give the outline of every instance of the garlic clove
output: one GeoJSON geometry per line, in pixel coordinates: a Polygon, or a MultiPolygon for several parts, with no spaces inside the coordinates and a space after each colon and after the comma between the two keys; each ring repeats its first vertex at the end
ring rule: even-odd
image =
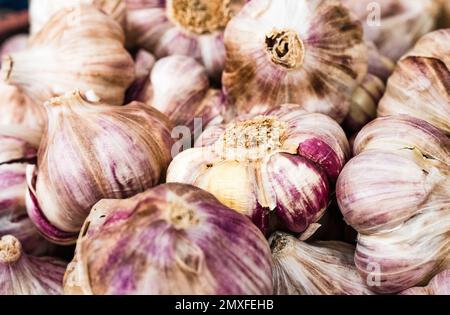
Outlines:
{"type": "Polygon", "coordinates": [[[420,39],[412,50],[407,53],[405,57],[410,56],[423,57],[434,58],[438,59],[442,61],[446,64],[448,69],[450,66],[450,59],[449,55],[450,51],[450,46],[449,42],[450,38],[450,29],[442,29],[427,34],[420,39]]]}
{"type": "Polygon", "coordinates": [[[63,293],[62,282],[66,264],[56,259],[47,257],[45,258],[39,258],[28,256],[23,252],[21,244],[14,236],[8,235],[0,237],[0,295],[59,295],[63,293]]]}
{"type": "Polygon", "coordinates": [[[404,114],[412,116],[426,121],[448,133],[450,132],[450,109],[448,105],[450,101],[449,70],[443,61],[434,58],[416,57],[407,57],[398,63],[396,70],[389,80],[386,92],[379,105],[378,116],[386,116],[404,114]]]}
{"type": "Polygon", "coordinates": [[[400,293],[403,295],[450,295],[450,270],[445,270],[433,278],[427,286],[423,287],[418,287],[409,289],[400,293]]]}
{"type": "Polygon", "coordinates": [[[362,80],[367,72],[367,49],[363,41],[363,34],[361,26],[338,1],[321,1],[317,2],[280,0],[282,1],[257,0],[249,2],[240,13],[229,22],[225,34],[225,41],[227,56],[223,79],[224,92],[229,98],[230,104],[235,104],[239,113],[260,113],[272,107],[285,103],[295,103],[301,105],[307,111],[327,114],[341,123],[348,112],[352,93],[362,80]]]}
{"type": "Polygon", "coordinates": [[[164,184],[127,200],[102,200],[92,210],[78,239],[75,259],[69,267],[65,279],[65,293],[102,294],[169,294],[178,295],[227,294],[272,294],[272,263],[268,244],[258,229],[246,218],[219,203],[212,195],[192,186],[177,184],[164,184]]]}
{"type": "Polygon", "coordinates": [[[369,295],[373,294],[357,271],[353,261],[354,247],[345,243],[332,241],[333,242],[315,242],[310,244],[303,242],[288,234],[277,232],[269,240],[271,246],[274,263],[274,293],[278,295],[369,295]]]}
{"type": "Polygon", "coordinates": [[[77,90],[62,97],[53,99],[46,104],[49,123],[40,148],[36,173],[31,170],[27,174],[29,186],[29,214],[43,234],[53,241],[64,243],[74,240],[73,236],[77,234],[92,205],[103,198],[125,198],[143,191],[159,183],[164,177],[165,171],[171,159],[171,149],[170,124],[165,116],[144,104],[135,102],[123,107],[112,106],[99,101],[89,101],[87,96],[77,90]],[[69,165],[60,161],[70,161],[69,165]]]}
{"type": "Polygon", "coordinates": [[[377,77],[385,83],[389,77],[395,69],[395,64],[392,60],[380,53],[380,52],[373,42],[366,42],[368,49],[368,59],[369,63],[368,68],[368,73],[377,77]]]}
{"type": "Polygon", "coordinates": [[[154,65],[156,61],[153,55],[149,53],[144,50],[139,50],[135,57],[135,70],[136,76],[135,80],[132,85],[128,89],[126,95],[126,102],[128,103],[133,101],[137,101],[141,102],[146,103],[151,96],[152,92],[150,81],[150,75],[154,65]]]}
{"type": "Polygon", "coordinates": [[[79,6],[61,10],[53,16],[42,30],[31,38],[29,46],[26,50],[8,55],[3,58],[2,67],[0,71],[0,78],[6,83],[17,86],[36,103],[43,103],[55,96],[61,95],[77,88],[85,92],[93,89],[103,100],[114,105],[123,105],[125,91],[134,79],[133,60],[123,46],[125,40],[123,31],[119,24],[106,15],[91,6],[79,6]]]}
{"type": "Polygon", "coordinates": [[[31,34],[35,34],[39,32],[52,17],[55,14],[61,9],[75,7],[79,5],[90,5],[94,6],[103,12],[114,18],[117,22],[125,27],[126,11],[126,5],[124,1],[120,0],[67,0],[63,1],[57,0],[31,0],[29,8],[30,22],[31,28],[30,30],[31,34]]]}

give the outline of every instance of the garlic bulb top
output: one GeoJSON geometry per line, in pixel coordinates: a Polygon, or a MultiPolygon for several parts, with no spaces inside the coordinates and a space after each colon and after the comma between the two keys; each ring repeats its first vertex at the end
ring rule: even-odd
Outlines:
{"type": "Polygon", "coordinates": [[[183,55],[193,57],[203,64],[212,79],[219,81],[224,66],[225,52],[223,41],[223,32],[230,18],[235,15],[247,0],[165,0],[161,1],[147,0],[126,0],[128,11],[128,39],[131,45],[144,48],[153,53],[158,58],[174,55],[183,55]]]}
{"type": "Polygon", "coordinates": [[[31,34],[35,34],[41,30],[52,16],[61,9],[66,8],[75,7],[80,4],[93,5],[105,13],[111,16],[122,25],[125,26],[126,12],[126,5],[124,1],[120,0],[63,0],[65,1],[57,0],[31,0],[29,8],[30,24],[31,29],[30,30],[31,34]]]}
{"type": "Polygon", "coordinates": [[[230,21],[225,33],[225,42],[227,53],[226,65],[223,77],[224,91],[230,99],[230,103],[236,105],[239,113],[252,112],[260,112],[265,109],[285,103],[293,103],[301,105],[307,111],[327,114],[341,123],[348,113],[352,93],[362,80],[367,72],[367,49],[363,41],[362,27],[337,0],[316,0],[312,1],[298,0],[255,0],[247,4],[241,12],[230,21]]]}
{"type": "Polygon", "coordinates": [[[374,42],[382,54],[396,61],[412,47],[419,38],[434,29],[440,10],[440,6],[437,0],[420,0],[416,1],[404,0],[343,0],[343,4],[359,17],[364,27],[364,35],[366,40],[374,42]]]}
{"type": "Polygon", "coordinates": [[[157,111],[141,103],[132,103],[124,107],[118,107],[104,104],[89,93],[85,95],[76,90],[62,97],[53,99],[46,104],[48,115],[48,127],[44,135],[39,152],[37,170],[30,169],[27,175],[29,183],[28,210],[30,216],[42,233],[51,240],[60,243],[69,243],[75,240],[76,236],[91,208],[96,202],[104,198],[124,198],[132,196],[155,185],[164,178],[165,171],[171,159],[171,148],[170,125],[166,117],[157,111]]]}
{"type": "Polygon", "coordinates": [[[52,17],[41,31],[33,36],[30,40],[29,46],[26,50],[8,55],[3,58],[0,78],[7,83],[20,87],[34,102],[42,104],[54,96],[58,96],[77,88],[85,92],[93,89],[103,100],[111,104],[118,105],[123,104],[125,91],[134,79],[134,71],[133,60],[123,46],[125,38],[122,28],[115,21],[92,6],[84,6],[62,9],[52,17]]]}
{"type": "Polygon", "coordinates": [[[192,184],[211,192],[224,204],[250,217],[261,230],[268,234],[277,225],[300,234],[320,218],[328,205],[331,187],[339,174],[349,154],[349,146],[344,133],[340,126],[330,118],[321,114],[309,114],[296,105],[285,105],[252,118],[243,118],[227,125],[212,127],[213,132],[206,130],[199,140],[196,146],[204,146],[184,151],[175,158],[169,167],[167,181],[192,184]]]}
{"type": "Polygon", "coordinates": [[[272,294],[272,265],[269,248],[267,242],[259,230],[246,218],[224,206],[210,194],[192,186],[177,184],[165,184],[152,189],[127,200],[103,200],[96,204],[85,223],[77,243],[76,254],[74,260],[67,269],[64,284],[65,293],[72,294],[164,294],[183,295],[272,294]]]}
{"type": "Polygon", "coordinates": [[[373,294],[366,285],[363,279],[358,273],[353,261],[354,250],[353,246],[345,243],[332,241],[328,242],[315,242],[311,244],[306,243],[288,234],[278,232],[271,236],[269,241],[271,245],[274,264],[274,293],[280,295],[369,295],[373,294]]]}
{"type": "Polygon", "coordinates": [[[423,287],[419,287],[413,288],[406,290],[401,293],[403,295],[450,295],[450,270],[446,270],[434,277],[427,286],[423,287]]]}
{"type": "Polygon", "coordinates": [[[62,282],[66,266],[63,262],[53,258],[38,258],[26,255],[22,250],[21,243],[13,236],[8,235],[0,237],[0,295],[59,295],[63,293],[62,286],[62,282]]]}
{"type": "Polygon", "coordinates": [[[450,37],[450,29],[436,31],[425,36],[417,43],[415,48],[410,52],[399,62],[395,71],[388,81],[386,93],[380,102],[378,112],[379,116],[386,116],[400,114],[405,114],[419,118],[428,122],[439,128],[450,135],[450,45],[448,44],[450,37]]]}
{"type": "Polygon", "coordinates": [[[450,140],[438,129],[424,121],[407,116],[393,116],[377,119],[362,130],[355,141],[354,151],[357,156],[346,165],[337,182],[337,196],[339,205],[346,221],[359,232],[358,243],[355,256],[356,266],[365,279],[372,279],[374,291],[385,293],[395,293],[422,284],[436,274],[450,266],[449,246],[450,242],[450,140]]]}

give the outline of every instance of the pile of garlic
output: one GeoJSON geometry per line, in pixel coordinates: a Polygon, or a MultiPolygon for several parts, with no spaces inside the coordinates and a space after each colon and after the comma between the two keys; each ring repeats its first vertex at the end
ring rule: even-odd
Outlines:
{"type": "Polygon", "coordinates": [[[382,0],[376,1],[332,0],[31,0],[29,8],[30,34],[15,34],[0,45],[0,294],[62,294],[287,295],[449,294],[450,246],[450,33],[450,14],[448,0],[382,0]]]}

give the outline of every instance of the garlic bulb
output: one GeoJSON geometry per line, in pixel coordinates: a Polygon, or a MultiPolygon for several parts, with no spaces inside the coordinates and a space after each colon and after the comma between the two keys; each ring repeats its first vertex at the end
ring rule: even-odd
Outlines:
{"type": "Polygon", "coordinates": [[[354,247],[345,243],[332,241],[330,242],[315,242],[311,244],[305,243],[290,235],[284,233],[276,232],[269,240],[272,250],[272,255],[274,263],[273,275],[274,293],[278,295],[368,295],[373,294],[366,285],[357,271],[353,261],[354,247]]]}
{"type": "Polygon", "coordinates": [[[386,92],[380,103],[378,112],[379,116],[386,116],[400,114],[406,114],[426,121],[441,129],[450,135],[450,86],[449,82],[450,74],[450,46],[448,42],[450,38],[450,29],[433,32],[427,35],[419,41],[414,49],[398,63],[396,70],[389,80],[386,92]]]}
{"type": "Polygon", "coordinates": [[[126,6],[124,1],[120,0],[63,0],[65,1],[57,0],[31,0],[29,8],[31,34],[35,34],[40,31],[55,13],[62,9],[74,7],[81,4],[94,6],[112,17],[123,26],[125,26],[126,12],[126,6]]]}
{"type": "Polygon", "coordinates": [[[123,105],[125,91],[134,79],[134,69],[133,60],[123,46],[125,40],[123,31],[119,24],[93,7],[87,6],[80,6],[76,8],[64,9],[55,14],[41,31],[30,39],[29,47],[24,51],[11,54],[3,58],[2,67],[0,71],[0,78],[7,83],[18,86],[36,103],[43,103],[53,97],[58,96],[77,88],[85,92],[92,89],[105,101],[111,104],[118,105],[123,105]]]}
{"type": "Polygon", "coordinates": [[[184,56],[171,56],[159,60],[154,66],[151,75],[151,92],[149,97],[147,103],[167,115],[176,126],[188,126],[192,131],[194,128],[194,119],[201,119],[202,127],[206,127],[213,119],[221,123],[221,117],[225,109],[225,102],[224,97],[220,90],[211,89],[207,73],[204,67],[192,58],[184,56]]]}
{"type": "Polygon", "coordinates": [[[246,218],[224,206],[210,194],[192,186],[177,184],[167,184],[151,189],[128,200],[103,200],[95,205],[84,225],[83,232],[79,237],[74,260],[68,267],[64,282],[64,292],[70,294],[118,294],[122,295],[141,294],[202,295],[243,295],[272,294],[272,264],[269,247],[261,232],[246,218]]]}
{"type": "Polygon", "coordinates": [[[205,146],[184,151],[173,160],[168,170],[167,181],[192,184],[212,193],[223,203],[233,209],[250,217],[257,226],[266,234],[278,226],[299,233],[305,232],[310,225],[318,221],[328,206],[331,189],[349,154],[349,147],[345,134],[339,125],[329,117],[321,114],[309,114],[296,105],[285,105],[249,119],[238,120],[226,126],[213,127],[214,132],[204,131],[208,135],[200,137],[198,146],[205,146]]]}
{"type": "Polygon", "coordinates": [[[46,104],[48,115],[48,127],[44,135],[38,155],[38,162],[36,170],[30,167],[27,174],[29,189],[27,204],[29,215],[42,233],[53,242],[64,244],[74,242],[83,223],[93,205],[103,198],[124,198],[132,196],[157,184],[164,178],[165,171],[171,159],[170,152],[172,141],[170,137],[170,125],[164,115],[141,103],[132,103],[124,107],[107,105],[95,99],[95,95],[85,94],[76,91],[59,98],[54,98],[46,104]]]}
{"type": "Polygon", "coordinates": [[[433,30],[436,24],[440,8],[438,1],[434,0],[420,0],[416,1],[404,0],[342,0],[344,5],[357,15],[363,24],[365,39],[374,42],[382,54],[393,60],[397,60],[411,48],[420,37],[433,30]]]}
{"type": "Polygon", "coordinates": [[[8,235],[0,237],[0,295],[59,295],[63,293],[62,282],[66,264],[54,258],[39,258],[28,256],[23,252],[21,244],[14,236],[8,235]]]}
{"type": "Polygon", "coordinates": [[[13,36],[4,41],[0,48],[0,58],[7,54],[23,50],[28,46],[28,42],[29,36],[26,34],[19,34],[14,36],[13,36]]]}
{"type": "Polygon", "coordinates": [[[401,293],[403,295],[450,295],[450,270],[446,270],[433,278],[429,284],[425,287],[421,287],[413,288],[406,290],[401,293]]]}
{"type": "Polygon", "coordinates": [[[247,0],[198,0],[194,1],[184,0],[165,0],[161,1],[147,0],[126,0],[128,11],[128,40],[132,46],[143,48],[153,53],[158,59],[171,55],[185,55],[196,59],[204,65],[210,78],[219,82],[223,70],[225,58],[225,50],[223,40],[223,32],[230,18],[236,14],[247,0]]]}
{"type": "Polygon", "coordinates": [[[360,132],[355,142],[354,151],[357,156],[346,165],[339,178],[337,185],[337,196],[340,208],[347,223],[359,232],[358,243],[355,256],[356,265],[362,275],[373,282],[372,290],[382,293],[395,293],[424,283],[436,274],[450,266],[449,246],[450,240],[450,140],[438,129],[424,121],[407,116],[393,116],[375,120],[360,132]]]}
{"type": "Polygon", "coordinates": [[[363,41],[362,27],[337,0],[317,0],[313,1],[299,0],[255,0],[247,4],[241,12],[230,21],[225,33],[225,44],[227,52],[226,66],[223,77],[224,90],[231,104],[235,104],[239,113],[253,112],[258,113],[268,108],[286,103],[293,103],[301,105],[307,111],[327,114],[339,122],[343,121],[348,113],[352,94],[367,73],[367,49],[363,41]]]}

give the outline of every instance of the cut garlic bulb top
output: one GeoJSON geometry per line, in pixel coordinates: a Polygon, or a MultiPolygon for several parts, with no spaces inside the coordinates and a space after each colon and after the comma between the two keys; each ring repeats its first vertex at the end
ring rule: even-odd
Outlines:
{"type": "Polygon", "coordinates": [[[367,69],[367,49],[363,41],[362,27],[337,0],[316,0],[312,1],[298,0],[255,0],[247,4],[241,12],[230,21],[225,33],[225,42],[227,53],[226,65],[223,77],[224,88],[231,104],[235,104],[239,113],[263,111],[268,108],[286,103],[293,103],[301,105],[307,111],[327,114],[341,123],[348,113],[352,93],[366,75],[367,69]]]}
{"type": "Polygon", "coordinates": [[[38,258],[26,255],[22,250],[21,242],[13,236],[7,235],[0,238],[0,295],[59,295],[63,293],[62,284],[63,276],[66,268],[66,264],[54,258],[38,258]]]}
{"type": "Polygon", "coordinates": [[[195,58],[205,66],[210,77],[216,81],[220,81],[220,77],[224,66],[225,52],[223,41],[223,32],[230,18],[235,15],[247,0],[165,0],[161,1],[149,0],[126,0],[128,11],[128,40],[131,45],[147,49],[159,58],[171,55],[183,55],[195,58]]]}
{"type": "Polygon", "coordinates": [[[346,165],[339,178],[337,185],[337,198],[346,222],[359,232],[358,243],[355,256],[355,263],[361,274],[372,282],[374,291],[385,293],[395,293],[424,283],[441,271],[450,267],[449,245],[450,240],[450,140],[438,129],[424,121],[407,116],[392,116],[377,119],[362,130],[355,141],[354,151],[357,156],[346,165]]]}
{"type": "Polygon", "coordinates": [[[243,295],[272,294],[272,264],[269,245],[261,233],[248,219],[226,207],[210,194],[192,186],[177,184],[164,184],[127,200],[103,200],[95,205],[85,223],[78,240],[74,261],[68,267],[64,282],[65,294],[123,294],[220,295],[243,295]]]}
{"type": "Polygon", "coordinates": [[[167,182],[178,182],[192,184],[210,192],[226,205],[250,217],[261,230],[268,234],[277,225],[298,233],[303,232],[321,217],[328,205],[331,187],[339,174],[349,154],[349,146],[344,133],[340,126],[330,118],[321,114],[309,114],[296,105],[285,105],[249,119],[246,117],[224,126],[211,127],[213,132],[207,130],[200,138],[196,148],[184,151],[176,157],[168,169],[167,182]]]}
{"type": "Polygon", "coordinates": [[[89,94],[85,95],[77,91],[61,97],[53,99],[46,104],[48,115],[48,127],[42,141],[38,157],[38,164],[36,170],[30,169],[27,175],[29,184],[28,208],[29,215],[43,234],[51,240],[60,243],[68,243],[73,242],[92,206],[102,198],[123,198],[132,196],[157,184],[164,178],[165,171],[171,159],[170,153],[172,142],[170,135],[170,125],[166,117],[154,109],[140,103],[132,103],[124,107],[113,106],[102,103],[89,94]]]}
{"type": "Polygon", "coordinates": [[[54,14],[61,9],[66,8],[75,7],[80,4],[93,5],[105,13],[111,16],[122,25],[125,26],[126,12],[126,6],[124,0],[47,0],[31,0],[29,9],[31,34],[35,34],[41,30],[54,14]]]}
{"type": "Polygon", "coordinates": [[[3,58],[0,79],[10,84],[20,87],[34,102],[42,104],[54,96],[58,96],[78,88],[85,92],[93,89],[102,99],[110,104],[123,105],[125,91],[134,79],[134,69],[133,60],[123,46],[125,38],[122,28],[111,18],[91,6],[83,6],[59,10],[49,21],[41,31],[33,36],[30,40],[29,46],[26,50],[8,55],[3,58]]]}

